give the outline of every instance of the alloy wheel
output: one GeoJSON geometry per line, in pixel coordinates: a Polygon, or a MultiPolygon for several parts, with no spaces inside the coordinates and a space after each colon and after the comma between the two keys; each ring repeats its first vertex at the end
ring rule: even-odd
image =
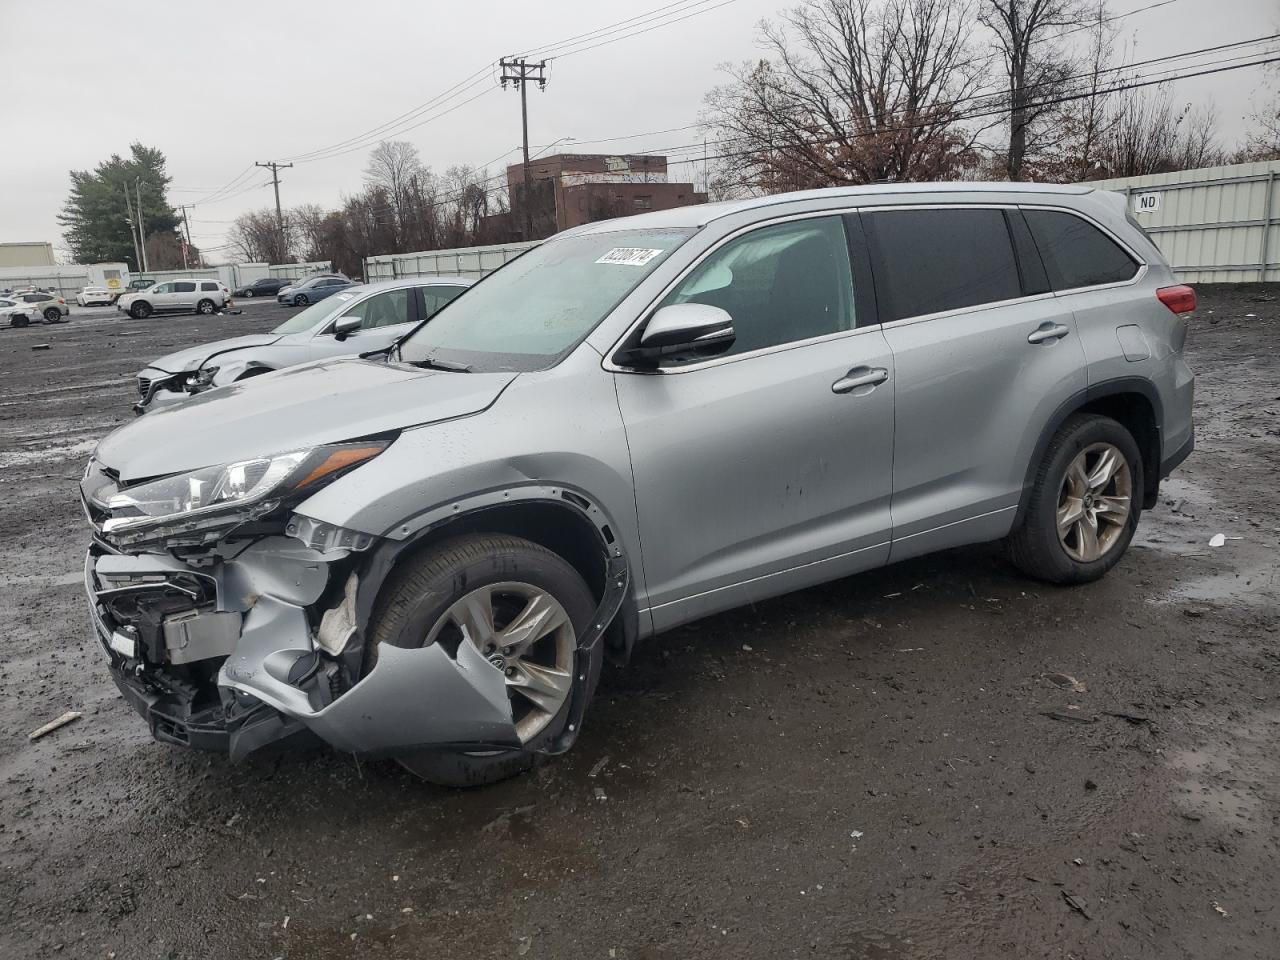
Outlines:
{"type": "Polygon", "coordinates": [[[1056,517],[1057,532],[1064,550],[1073,560],[1088,563],[1101,559],[1122,539],[1132,507],[1132,478],[1129,465],[1123,453],[1111,443],[1099,442],[1082,449],[1068,466],[1060,491],[1056,517]]]}
{"type": "Polygon", "coordinates": [[[439,643],[456,652],[458,643],[470,642],[491,665],[503,673],[512,708],[516,731],[522,743],[527,743],[543,731],[561,710],[572,689],[576,635],[565,608],[548,592],[527,583],[503,582],[480,587],[465,594],[442,615],[426,637],[426,644],[439,643]]]}

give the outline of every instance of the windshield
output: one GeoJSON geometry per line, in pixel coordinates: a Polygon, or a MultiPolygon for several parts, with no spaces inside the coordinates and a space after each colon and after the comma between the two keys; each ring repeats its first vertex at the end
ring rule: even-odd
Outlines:
{"type": "Polygon", "coordinates": [[[301,332],[310,329],[342,309],[345,304],[358,294],[353,289],[344,291],[319,301],[307,307],[276,328],[271,332],[282,335],[301,332]]]}
{"type": "Polygon", "coordinates": [[[607,314],[693,232],[669,230],[625,230],[552,239],[517,258],[457,298],[400,344],[400,359],[411,363],[433,358],[463,363],[480,372],[538,370],[552,366],[602,321],[607,314]]]}

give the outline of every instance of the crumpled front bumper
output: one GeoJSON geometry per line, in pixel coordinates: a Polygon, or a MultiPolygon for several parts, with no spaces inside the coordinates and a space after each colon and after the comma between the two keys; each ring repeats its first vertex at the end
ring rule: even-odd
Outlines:
{"type": "Polygon", "coordinates": [[[316,550],[288,537],[267,537],[225,560],[193,567],[166,554],[119,554],[97,540],[86,557],[85,580],[91,620],[113,679],[129,703],[147,721],[155,740],[197,748],[226,751],[236,759],[277,741],[316,737],[342,751],[370,757],[461,745],[500,748],[520,747],[502,674],[469,645],[460,645],[456,659],[439,646],[411,649],[383,646],[374,667],[361,677],[359,630],[346,637],[322,627],[327,611],[339,623],[343,606],[354,603],[355,566],[349,549],[316,550]]]}

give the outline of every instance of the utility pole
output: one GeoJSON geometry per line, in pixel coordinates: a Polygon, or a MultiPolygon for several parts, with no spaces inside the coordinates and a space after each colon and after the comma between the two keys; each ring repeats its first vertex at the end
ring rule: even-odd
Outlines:
{"type": "Polygon", "coordinates": [[[283,164],[274,162],[255,162],[255,166],[272,170],[277,219],[278,237],[279,246],[278,251],[282,263],[286,257],[286,250],[284,225],[279,192],[279,178],[278,173],[279,169],[292,168],[292,163],[283,164]]]}
{"type": "Polygon", "coordinates": [[[528,130],[527,97],[527,85],[530,80],[538,83],[539,89],[544,90],[546,85],[545,69],[546,60],[531,63],[523,58],[501,58],[500,65],[502,70],[501,83],[504,90],[508,82],[512,82],[519,90],[521,95],[523,146],[523,195],[524,217],[524,240],[528,241],[533,239],[531,198],[530,193],[531,181],[528,130]]]}
{"type": "Polygon", "coordinates": [[[179,207],[182,213],[185,241],[182,252],[183,256],[184,270],[188,268],[188,249],[191,245],[186,204],[179,207]]]}
{"type": "Polygon", "coordinates": [[[143,269],[144,273],[149,271],[149,263],[145,243],[145,225],[142,207],[141,194],[141,177],[135,179],[136,201],[136,205],[140,244],[143,269]]]}
{"type": "Polygon", "coordinates": [[[127,215],[126,219],[129,226],[133,248],[135,256],[135,265],[140,271],[142,268],[142,261],[135,228],[135,219],[133,213],[130,192],[126,183],[124,187],[127,215]]]}

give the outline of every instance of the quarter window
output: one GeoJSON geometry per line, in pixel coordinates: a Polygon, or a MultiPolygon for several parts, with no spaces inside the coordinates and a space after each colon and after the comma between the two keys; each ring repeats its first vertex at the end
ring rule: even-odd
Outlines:
{"type": "Polygon", "coordinates": [[[880,316],[885,322],[1018,298],[1022,293],[1017,263],[1003,212],[998,209],[973,209],[957,208],[864,212],[863,219],[871,251],[880,316]]]}
{"type": "Polygon", "coordinates": [[[1100,230],[1082,218],[1069,213],[1026,208],[1024,215],[1040,252],[1053,290],[1065,290],[1129,280],[1137,273],[1138,265],[1130,256],[1100,230]]]}
{"type": "Polygon", "coordinates": [[[443,285],[419,288],[422,298],[422,313],[424,317],[429,317],[435,314],[444,306],[462,293],[465,287],[452,285],[443,285]]]}
{"type": "Polygon", "coordinates": [[[761,228],[730,241],[703,261],[659,306],[691,302],[712,305],[726,310],[732,318],[737,339],[724,357],[852,329],[856,323],[847,239],[841,217],[835,216],[793,221],[761,228]]]}
{"type": "Polygon", "coordinates": [[[201,282],[201,291],[218,291],[218,284],[215,282],[201,282]]]}

